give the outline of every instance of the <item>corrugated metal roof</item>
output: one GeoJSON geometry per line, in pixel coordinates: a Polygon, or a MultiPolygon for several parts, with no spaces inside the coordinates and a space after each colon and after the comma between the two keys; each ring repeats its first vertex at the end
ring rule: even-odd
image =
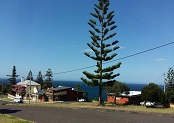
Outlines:
{"type": "Polygon", "coordinates": [[[59,86],[55,88],[50,88],[50,90],[56,90],[56,91],[60,90],[71,89],[72,87],[63,86],[59,86]]]}
{"type": "MultiPolygon", "coordinates": [[[[30,84],[30,80],[26,80],[22,82],[18,82],[17,85],[25,85],[29,86],[30,84]]],[[[36,82],[32,81],[31,81],[31,85],[41,85],[36,82]]]]}
{"type": "MultiPolygon", "coordinates": [[[[123,92],[121,95],[121,96],[125,96],[128,97],[141,95],[141,91],[129,91],[129,93],[127,93],[123,92]]],[[[114,93],[109,93],[106,95],[114,95],[114,93]]]]}
{"type": "Polygon", "coordinates": [[[32,93],[34,94],[39,95],[44,95],[45,91],[46,90],[42,90],[36,93],[32,93]]]}
{"type": "Polygon", "coordinates": [[[129,94],[123,93],[120,95],[125,96],[134,96],[141,95],[141,91],[129,91],[129,94]]]}

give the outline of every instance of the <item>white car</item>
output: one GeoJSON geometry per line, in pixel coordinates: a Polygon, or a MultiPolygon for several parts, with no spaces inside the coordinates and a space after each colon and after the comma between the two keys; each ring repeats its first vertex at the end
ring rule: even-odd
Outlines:
{"type": "Polygon", "coordinates": [[[14,97],[14,102],[17,103],[23,103],[23,101],[21,97],[14,97]]]}
{"type": "Polygon", "coordinates": [[[157,106],[157,103],[153,102],[151,102],[147,101],[146,103],[146,107],[153,107],[157,106]]]}
{"type": "Polygon", "coordinates": [[[140,102],[140,105],[144,106],[145,104],[145,100],[144,102],[140,102]]]}
{"type": "Polygon", "coordinates": [[[80,99],[77,101],[81,102],[85,102],[87,100],[83,99],[80,99]]]}

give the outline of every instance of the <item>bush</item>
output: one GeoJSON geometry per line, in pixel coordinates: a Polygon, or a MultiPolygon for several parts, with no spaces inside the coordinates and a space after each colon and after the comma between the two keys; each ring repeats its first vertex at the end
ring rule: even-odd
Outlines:
{"type": "Polygon", "coordinates": [[[174,95],[171,95],[170,98],[170,102],[173,103],[174,103],[174,95]]]}
{"type": "Polygon", "coordinates": [[[93,98],[92,101],[99,101],[99,99],[97,98],[93,98]]]}
{"type": "Polygon", "coordinates": [[[162,90],[158,87],[159,86],[153,83],[148,84],[150,85],[144,87],[142,90],[141,96],[142,100],[147,101],[154,102],[158,102],[156,103],[161,102],[162,102],[163,98],[163,94],[164,94],[162,90]]]}

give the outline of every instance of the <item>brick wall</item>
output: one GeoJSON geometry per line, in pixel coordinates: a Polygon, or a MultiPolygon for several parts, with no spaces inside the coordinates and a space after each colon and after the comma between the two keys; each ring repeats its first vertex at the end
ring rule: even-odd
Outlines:
{"type": "MultiPolygon", "coordinates": [[[[129,104],[129,98],[125,97],[116,97],[116,103],[119,104],[129,104]]],[[[114,97],[115,96],[109,95],[107,97],[107,102],[110,103],[114,103],[114,97]]]]}

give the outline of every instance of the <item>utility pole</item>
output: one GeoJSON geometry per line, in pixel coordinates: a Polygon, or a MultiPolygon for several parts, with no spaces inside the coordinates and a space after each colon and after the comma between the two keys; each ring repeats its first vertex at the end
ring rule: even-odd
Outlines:
{"type": "Polygon", "coordinates": [[[164,74],[164,94],[165,92],[165,72],[164,74]]]}
{"type": "Polygon", "coordinates": [[[164,97],[163,98],[164,102],[163,106],[166,107],[166,96],[165,89],[166,85],[165,80],[165,73],[163,74],[164,76],[164,97]]]}
{"type": "Polygon", "coordinates": [[[29,92],[29,104],[30,104],[31,92],[31,76],[30,74],[30,79],[29,92]]]}
{"type": "Polygon", "coordinates": [[[0,93],[1,97],[1,101],[2,100],[3,88],[3,84],[1,84],[2,89],[1,90],[1,95],[0,93]]]}

